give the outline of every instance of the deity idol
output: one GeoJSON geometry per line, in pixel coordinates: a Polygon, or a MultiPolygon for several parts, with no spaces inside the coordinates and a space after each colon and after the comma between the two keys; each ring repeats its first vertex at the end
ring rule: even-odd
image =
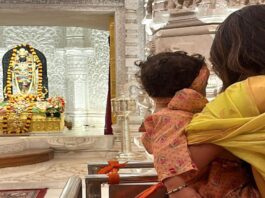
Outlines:
{"type": "Polygon", "coordinates": [[[22,95],[27,95],[31,93],[36,93],[37,87],[36,71],[38,69],[35,62],[34,57],[32,54],[30,54],[28,50],[24,48],[20,48],[17,53],[17,54],[15,58],[13,69],[13,73],[12,78],[13,76],[13,82],[15,86],[14,88],[15,90],[14,91],[22,95]]]}
{"type": "Polygon", "coordinates": [[[41,52],[26,44],[22,44],[17,46],[11,50],[6,53],[3,59],[3,77],[4,99],[7,100],[13,95],[19,95],[25,97],[29,95],[33,95],[42,100],[46,99],[48,96],[48,81],[47,74],[46,61],[45,57],[41,52]]]}

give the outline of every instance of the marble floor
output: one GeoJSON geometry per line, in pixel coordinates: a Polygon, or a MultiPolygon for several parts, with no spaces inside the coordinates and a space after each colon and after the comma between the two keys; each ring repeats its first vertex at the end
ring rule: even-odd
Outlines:
{"type": "MultiPolygon", "coordinates": [[[[85,185],[84,178],[87,173],[87,162],[105,162],[111,159],[114,159],[118,152],[118,147],[121,146],[115,144],[113,148],[108,150],[102,151],[72,151],[64,152],[56,151],[55,154],[54,159],[46,162],[30,165],[21,166],[17,167],[1,168],[0,171],[0,190],[11,189],[21,189],[44,188],[48,188],[45,198],[59,198],[62,191],[66,183],[71,176],[78,176],[82,179],[83,193],[83,197],[85,198],[85,185]]],[[[145,160],[151,161],[147,157],[145,160]]]]}
{"type": "MultiPolygon", "coordinates": [[[[47,162],[30,165],[16,167],[4,168],[0,169],[0,189],[15,189],[48,188],[48,191],[45,197],[48,198],[58,198],[60,195],[65,184],[70,176],[76,175],[82,178],[87,174],[87,161],[94,161],[96,162],[111,159],[117,154],[115,151],[100,152],[78,151],[73,152],[59,152],[55,153],[55,158],[47,162]]],[[[83,188],[83,194],[85,194],[85,188],[83,188]]],[[[85,186],[83,182],[83,187],[85,186]]]]}
{"type": "MultiPolygon", "coordinates": [[[[69,178],[70,177],[76,175],[83,179],[87,173],[87,162],[105,162],[108,160],[113,159],[121,148],[121,143],[117,138],[115,142],[113,136],[103,136],[95,129],[86,134],[80,132],[80,136],[72,132],[65,132],[48,136],[44,134],[33,134],[27,137],[1,137],[0,144],[0,153],[7,153],[18,152],[26,149],[30,150],[40,148],[51,148],[55,150],[55,154],[54,159],[46,162],[30,165],[16,167],[2,168],[0,170],[0,190],[11,189],[21,189],[44,188],[49,188],[45,198],[58,198],[60,195],[64,186],[69,178]]],[[[145,156],[143,147],[140,143],[139,138],[140,136],[138,132],[136,138],[135,136],[132,145],[133,151],[140,152],[145,156]]],[[[85,184],[83,180],[83,194],[85,198],[85,184]]]]}

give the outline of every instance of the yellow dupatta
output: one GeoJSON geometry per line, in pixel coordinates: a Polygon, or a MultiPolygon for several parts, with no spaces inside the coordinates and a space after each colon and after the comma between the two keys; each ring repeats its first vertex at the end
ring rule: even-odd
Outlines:
{"type": "Polygon", "coordinates": [[[265,113],[261,114],[254,99],[254,95],[258,98],[265,98],[265,76],[256,76],[235,84],[226,89],[226,91],[221,94],[213,101],[207,104],[203,111],[195,116],[187,128],[189,145],[203,143],[212,143],[221,146],[243,160],[252,165],[253,173],[260,192],[263,198],[265,197],[265,113]],[[251,78],[254,83],[249,83],[251,78]],[[253,90],[256,94],[253,95],[253,90]],[[253,85],[255,88],[251,89],[253,85]]]}

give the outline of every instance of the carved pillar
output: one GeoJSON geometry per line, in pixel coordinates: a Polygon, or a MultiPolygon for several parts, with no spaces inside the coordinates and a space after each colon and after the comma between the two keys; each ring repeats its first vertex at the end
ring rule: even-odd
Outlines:
{"type": "MultiPolygon", "coordinates": [[[[125,35],[125,67],[122,72],[125,72],[126,79],[121,80],[120,76],[117,74],[117,83],[118,89],[116,97],[122,95],[120,94],[130,95],[133,97],[131,92],[130,87],[132,83],[136,83],[135,80],[135,74],[138,70],[134,63],[135,61],[144,59],[144,49],[145,39],[144,26],[140,23],[144,17],[144,1],[140,0],[125,0],[124,3],[125,6],[123,23],[125,23],[124,31],[125,35]]],[[[139,136],[138,129],[141,123],[142,118],[136,112],[135,115],[130,115],[130,127],[131,141],[133,142],[134,137],[139,136]]],[[[122,129],[120,126],[118,119],[117,124],[113,125],[113,132],[115,136],[117,145],[123,142],[120,136],[122,129]]],[[[138,150],[132,142],[133,151],[138,150]]],[[[117,39],[118,43],[120,39],[120,35],[119,34],[117,39]]],[[[116,19],[119,17],[115,17],[116,19]]]]}
{"type": "Polygon", "coordinates": [[[66,73],[67,99],[66,97],[67,107],[66,111],[68,118],[69,116],[73,123],[73,127],[77,128],[82,127],[88,124],[88,113],[89,107],[88,94],[87,89],[88,91],[88,75],[89,59],[93,54],[93,49],[84,47],[84,41],[85,37],[83,28],[76,28],[70,27],[66,29],[66,51],[65,55],[66,59],[66,73]]]}
{"type": "MultiPolygon", "coordinates": [[[[136,86],[137,83],[135,79],[135,73],[140,69],[135,66],[135,62],[139,60],[144,60],[145,56],[144,53],[145,37],[144,26],[142,25],[142,21],[144,17],[144,1],[140,0],[125,0],[125,27],[126,37],[125,41],[126,45],[125,54],[126,61],[125,63],[127,71],[127,82],[125,86],[123,85],[124,91],[125,89],[125,94],[129,94],[131,97],[135,97],[131,92],[131,85],[136,86]]],[[[137,131],[140,123],[136,115],[136,117],[130,119],[134,124],[137,131]]]]}
{"type": "Polygon", "coordinates": [[[66,89],[67,95],[67,107],[66,111],[68,116],[70,117],[73,122],[73,127],[82,127],[87,124],[88,112],[89,105],[87,89],[88,82],[87,84],[88,74],[87,72],[88,68],[88,62],[89,58],[93,53],[93,49],[78,48],[73,49],[66,49],[66,80],[67,91],[66,89]]]}
{"type": "Polygon", "coordinates": [[[144,2],[139,0],[125,0],[125,5],[126,13],[125,18],[126,40],[125,39],[126,45],[125,54],[127,71],[128,81],[129,82],[134,79],[135,74],[138,69],[134,64],[135,61],[139,60],[144,58],[144,42],[145,38],[144,33],[144,27],[141,23],[141,22],[144,17],[144,2]]]}
{"type": "Polygon", "coordinates": [[[82,47],[80,48],[84,47],[84,41],[85,37],[84,32],[84,28],[78,27],[70,27],[66,28],[66,46],[69,47],[82,47]]]}

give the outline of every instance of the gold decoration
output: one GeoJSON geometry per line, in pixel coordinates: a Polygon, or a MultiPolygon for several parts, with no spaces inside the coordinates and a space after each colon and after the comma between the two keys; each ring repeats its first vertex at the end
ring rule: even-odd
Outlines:
{"type": "Polygon", "coordinates": [[[3,117],[3,132],[4,134],[13,133],[25,133],[29,132],[30,124],[31,126],[32,114],[32,109],[34,105],[34,96],[30,95],[24,97],[17,95],[11,95],[9,98],[9,102],[6,108],[6,111],[4,116],[3,117]],[[27,114],[26,123],[22,125],[21,123],[20,114],[18,113],[11,113],[11,107],[13,107],[15,103],[21,102],[19,101],[24,101],[28,104],[29,104],[27,109],[24,111],[28,113],[27,114]],[[10,124],[14,126],[14,130],[9,131],[8,127],[9,126],[8,122],[13,119],[10,117],[14,117],[13,122],[14,123],[10,124]],[[19,126],[18,127],[18,122],[20,122],[20,126],[23,128],[21,130],[19,126]]]}
{"type": "MultiPolygon", "coordinates": [[[[43,132],[52,132],[50,133],[62,131],[64,128],[64,115],[62,114],[60,118],[52,117],[48,118],[43,115],[33,113],[32,115],[30,127],[29,126],[28,132],[40,133],[43,132]]],[[[15,133],[14,128],[17,126],[14,124],[15,120],[15,115],[11,113],[10,118],[9,120],[5,120],[5,117],[0,116],[0,129],[0,134],[11,134],[15,133]],[[1,129],[5,129],[7,130],[3,131],[1,129]]],[[[20,116],[20,124],[25,126],[25,125],[27,121],[27,117],[30,116],[26,113],[22,113],[20,116]]]]}
{"type": "MultiPolygon", "coordinates": [[[[116,97],[116,68],[115,55],[116,57],[115,50],[115,27],[114,16],[110,17],[109,29],[110,37],[110,81],[111,99],[112,99],[116,97]]],[[[116,123],[116,117],[112,115],[112,123],[116,123]]]]}
{"type": "Polygon", "coordinates": [[[45,131],[54,132],[62,131],[64,127],[64,107],[65,103],[62,97],[57,97],[49,98],[46,102],[49,108],[53,108],[51,112],[60,112],[60,117],[46,117],[46,110],[43,114],[37,113],[33,113],[33,107],[36,107],[37,103],[45,104],[45,101],[37,101],[38,96],[30,94],[26,96],[18,95],[11,95],[7,104],[4,108],[6,110],[4,114],[0,115],[0,130],[0,134],[7,134],[28,133],[31,131],[37,132],[41,132],[45,131]]]}

